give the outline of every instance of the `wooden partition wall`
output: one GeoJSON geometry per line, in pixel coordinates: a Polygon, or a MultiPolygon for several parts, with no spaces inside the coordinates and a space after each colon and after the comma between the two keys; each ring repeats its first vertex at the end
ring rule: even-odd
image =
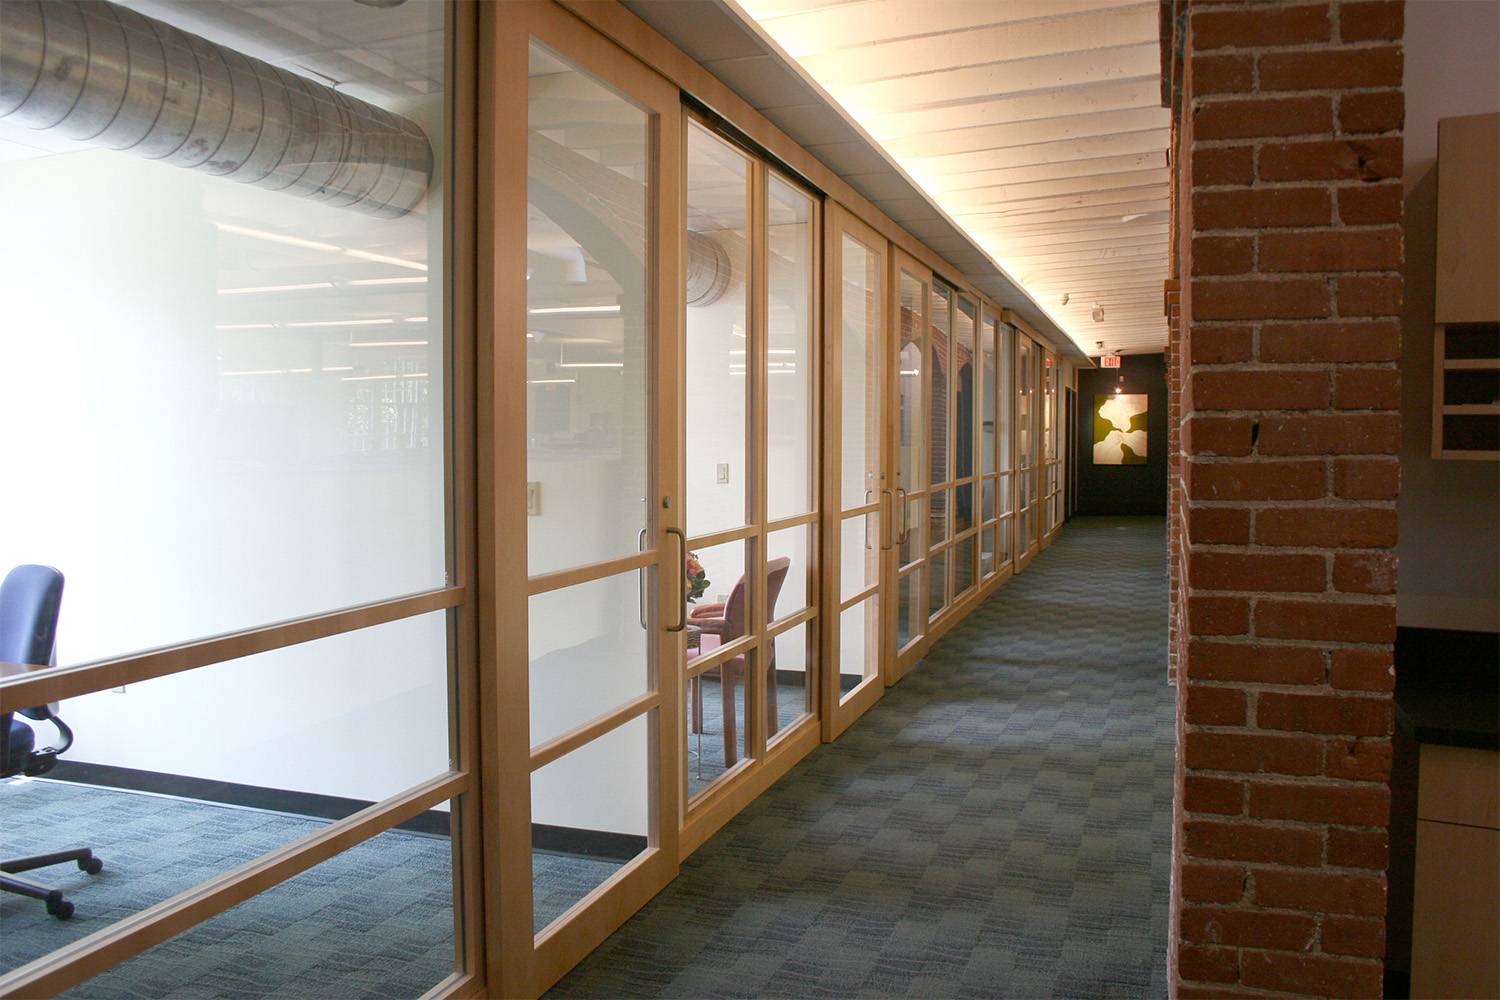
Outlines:
{"type": "Polygon", "coordinates": [[[7,707],[60,700],[427,613],[447,616],[451,770],[0,979],[0,996],[43,996],[62,991],[437,805],[451,806],[455,956],[452,975],[432,984],[431,996],[538,996],[674,877],[681,862],[823,740],[835,740],[951,628],[1045,546],[1062,523],[1058,401],[1072,371],[1042,337],[876,208],[692,60],[611,1],[451,5],[446,315],[447,584],[421,593],[0,682],[7,707]],[[542,915],[536,858],[560,832],[629,846],[594,888],[542,915]],[[735,553],[701,603],[745,585],[748,626],[713,646],[691,618],[682,565],[713,550],[735,553]],[[733,445],[708,487],[697,485],[706,419],[687,372],[711,342],[744,392],[705,448],[733,445]],[[699,166],[688,146],[711,141],[743,179],[741,218],[708,225],[686,193],[699,166]],[[732,742],[695,717],[695,696],[733,684],[723,703],[739,725],[732,742]],[[693,332],[708,313],[690,311],[727,293],[743,298],[742,317],[708,340],[693,332]],[[782,548],[791,551],[798,600],[775,605],[767,591],[782,548]],[[694,522],[722,485],[742,504],[719,523],[694,522]],[[772,380],[809,387],[790,423],[772,380]],[[708,752],[725,759],[706,779],[698,768],[708,752]]]}

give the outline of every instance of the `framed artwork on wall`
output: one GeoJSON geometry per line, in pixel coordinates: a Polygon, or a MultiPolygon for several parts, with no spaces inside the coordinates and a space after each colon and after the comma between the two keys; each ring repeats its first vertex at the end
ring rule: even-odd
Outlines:
{"type": "Polygon", "coordinates": [[[1113,394],[1095,394],[1093,412],[1093,464],[1098,465],[1145,465],[1147,460],[1147,420],[1148,398],[1146,394],[1113,394]]]}

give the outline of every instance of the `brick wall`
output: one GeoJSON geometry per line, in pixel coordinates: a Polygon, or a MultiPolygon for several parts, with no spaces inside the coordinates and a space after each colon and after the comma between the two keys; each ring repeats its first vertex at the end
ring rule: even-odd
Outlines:
{"type": "Polygon", "coordinates": [[[1179,695],[1179,763],[1173,895],[1173,986],[1176,996],[1380,997],[1382,989],[1394,636],[1401,260],[1402,2],[1398,1],[1194,3],[1173,5],[1181,69],[1177,152],[1181,320],[1175,342],[1179,509],[1170,520],[1178,571],[1173,612],[1179,695]]]}

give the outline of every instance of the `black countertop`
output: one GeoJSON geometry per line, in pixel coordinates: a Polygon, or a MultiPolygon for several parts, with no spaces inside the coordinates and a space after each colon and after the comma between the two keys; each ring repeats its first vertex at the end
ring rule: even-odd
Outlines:
{"type": "Polygon", "coordinates": [[[1395,699],[1399,722],[1413,731],[1417,742],[1493,750],[1500,750],[1500,634],[1429,629],[1399,628],[1397,634],[1395,699]]]}

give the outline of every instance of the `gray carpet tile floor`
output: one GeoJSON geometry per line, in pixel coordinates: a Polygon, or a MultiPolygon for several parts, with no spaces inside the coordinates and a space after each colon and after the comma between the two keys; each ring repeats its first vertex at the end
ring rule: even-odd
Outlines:
{"type": "Polygon", "coordinates": [[[1173,741],[1173,689],[1166,684],[1166,563],[1162,518],[1079,518],[1031,564],[937,644],[923,662],[835,743],[821,747],[684,862],[680,876],[548,993],[549,998],[1002,997],[1165,997],[1173,741]]]}

